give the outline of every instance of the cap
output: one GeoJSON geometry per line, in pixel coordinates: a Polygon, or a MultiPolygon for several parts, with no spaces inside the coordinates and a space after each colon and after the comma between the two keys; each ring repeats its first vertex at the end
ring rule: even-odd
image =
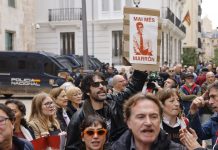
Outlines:
{"type": "Polygon", "coordinates": [[[186,73],[184,77],[186,78],[190,78],[190,77],[194,78],[194,77],[193,73],[186,73]]]}
{"type": "Polygon", "coordinates": [[[202,70],[200,71],[204,72],[208,72],[209,71],[208,68],[204,68],[206,67],[202,68],[202,70]]]}

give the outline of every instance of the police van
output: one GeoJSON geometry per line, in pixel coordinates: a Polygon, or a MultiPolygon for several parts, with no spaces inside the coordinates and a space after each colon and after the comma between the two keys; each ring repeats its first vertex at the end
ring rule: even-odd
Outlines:
{"type": "Polygon", "coordinates": [[[18,95],[35,94],[42,91],[48,92],[54,85],[56,80],[61,78],[57,77],[59,69],[60,70],[64,70],[66,68],[59,62],[57,61],[53,55],[48,53],[42,52],[28,52],[6,51],[0,51],[0,95],[4,95],[6,97],[10,97],[13,95],[18,95]]]}

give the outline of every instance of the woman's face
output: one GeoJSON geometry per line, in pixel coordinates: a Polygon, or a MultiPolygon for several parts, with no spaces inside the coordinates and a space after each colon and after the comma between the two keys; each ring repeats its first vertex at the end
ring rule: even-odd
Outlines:
{"type": "Polygon", "coordinates": [[[103,150],[104,145],[106,141],[106,133],[107,133],[106,129],[102,128],[102,125],[98,124],[97,126],[93,126],[95,125],[86,128],[83,133],[82,135],[82,139],[84,143],[85,141],[86,149],[89,150],[103,150]]]}
{"type": "Polygon", "coordinates": [[[55,106],[53,100],[49,97],[47,97],[43,100],[42,105],[42,113],[46,116],[51,116],[55,114],[55,106]]]}
{"type": "Polygon", "coordinates": [[[21,114],[23,113],[19,110],[17,105],[13,103],[10,103],[6,105],[14,112],[16,120],[15,119],[15,124],[21,123],[20,122],[22,118],[23,117],[25,117],[21,114]]]}
{"type": "Polygon", "coordinates": [[[79,90],[73,93],[71,99],[69,100],[73,103],[77,104],[77,105],[81,103],[82,101],[82,92],[83,91],[79,90]]]}
{"type": "Polygon", "coordinates": [[[67,95],[66,97],[66,93],[63,89],[61,92],[57,97],[55,101],[57,105],[63,108],[65,108],[67,106],[68,100],[67,95]]]}
{"type": "Polygon", "coordinates": [[[169,117],[174,117],[178,116],[179,113],[181,109],[180,110],[180,106],[179,97],[175,94],[174,94],[169,98],[167,99],[163,105],[163,110],[165,115],[169,117]]]}

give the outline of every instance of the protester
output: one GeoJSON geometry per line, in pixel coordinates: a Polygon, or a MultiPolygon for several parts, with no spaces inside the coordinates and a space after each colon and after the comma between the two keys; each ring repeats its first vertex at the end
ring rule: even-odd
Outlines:
{"type": "Polygon", "coordinates": [[[179,94],[181,98],[184,108],[184,112],[187,116],[189,109],[189,108],[191,104],[191,103],[196,97],[201,95],[201,90],[200,86],[195,83],[194,80],[194,75],[191,73],[186,73],[185,76],[185,84],[181,86],[179,90],[179,94]]]}
{"type": "Polygon", "coordinates": [[[38,138],[50,135],[58,135],[60,132],[60,126],[58,122],[55,117],[55,105],[53,101],[49,95],[45,93],[39,93],[33,97],[30,115],[29,123],[32,128],[34,131],[34,133],[37,140],[38,138]]]}
{"type": "Polygon", "coordinates": [[[188,117],[190,121],[190,125],[196,132],[199,138],[202,140],[212,139],[212,144],[213,146],[216,142],[217,138],[218,124],[217,125],[218,116],[218,83],[217,81],[211,85],[208,89],[209,95],[209,101],[203,99],[203,97],[201,96],[194,99],[190,107],[190,109],[188,117]],[[206,106],[204,105],[209,104],[211,108],[215,114],[209,118],[210,119],[201,125],[199,116],[198,112],[200,108],[206,106]]]}
{"type": "Polygon", "coordinates": [[[178,115],[182,114],[181,113],[181,106],[179,97],[178,93],[176,89],[163,89],[163,90],[158,92],[158,97],[162,105],[163,109],[163,118],[161,124],[161,128],[167,132],[171,140],[172,140],[177,143],[181,143],[179,137],[179,130],[183,128],[186,128],[187,126],[186,122],[188,122],[184,119],[188,119],[178,115]]]}
{"type": "Polygon", "coordinates": [[[122,104],[131,96],[137,92],[142,90],[142,88],[147,77],[146,73],[136,70],[135,70],[132,77],[132,82],[129,83],[124,92],[119,93],[114,95],[109,93],[107,96],[106,89],[106,83],[103,75],[98,73],[90,74],[85,77],[82,82],[81,86],[84,93],[85,99],[82,109],[76,112],[73,116],[68,127],[67,141],[66,146],[66,150],[79,149],[81,142],[80,134],[81,132],[79,126],[84,119],[89,115],[95,114],[101,116],[107,124],[107,128],[109,132],[109,141],[113,141],[117,140],[122,133],[127,129],[126,125],[123,121],[122,108],[122,104]]]}
{"type": "Polygon", "coordinates": [[[112,84],[113,86],[112,90],[114,94],[121,92],[125,90],[127,84],[127,80],[121,75],[115,75],[112,80],[112,84]]]}
{"type": "Polygon", "coordinates": [[[26,108],[24,104],[20,101],[16,100],[7,100],[5,103],[5,105],[9,107],[14,113],[15,114],[14,131],[13,135],[17,137],[27,139],[25,140],[31,141],[35,138],[34,133],[34,132],[27,122],[25,118],[24,118],[26,114],[26,108]]]}
{"type": "Polygon", "coordinates": [[[141,93],[138,93],[129,99],[124,105],[124,117],[129,129],[115,142],[114,143],[112,147],[112,150],[134,150],[132,149],[141,150],[187,150],[184,146],[179,144],[172,141],[167,138],[168,136],[166,132],[160,129],[161,118],[163,109],[162,111],[161,105],[158,99],[153,95],[149,93],[145,95],[141,93]]]}
{"type": "Polygon", "coordinates": [[[62,131],[66,131],[68,125],[70,121],[70,119],[66,111],[67,106],[68,102],[68,98],[67,98],[65,90],[59,87],[55,88],[54,88],[50,91],[50,95],[54,102],[55,102],[56,106],[56,113],[57,119],[60,125],[60,127],[62,131]]]}
{"type": "Polygon", "coordinates": [[[72,87],[68,89],[66,93],[67,95],[68,100],[67,109],[68,116],[71,118],[74,113],[81,108],[82,102],[82,94],[83,94],[80,88],[76,87],[72,87]]]}
{"type": "Polygon", "coordinates": [[[15,116],[13,112],[10,108],[3,104],[0,104],[0,150],[16,150],[14,149],[21,150],[33,150],[33,148],[32,144],[28,141],[24,139],[23,139],[13,136],[13,132],[15,119],[15,116]]]}
{"type": "Polygon", "coordinates": [[[82,140],[85,144],[85,150],[102,150],[109,149],[109,147],[106,147],[105,143],[106,141],[107,131],[107,127],[106,122],[103,121],[101,117],[95,115],[95,116],[90,115],[82,122],[81,127],[81,134],[82,140]]]}
{"type": "Polygon", "coordinates": [[[152,82],[156,85],[154,86],[159,90],[157,91],[162,91],[160,90],[171,88],[169,89],[173,88],[176,88],[177,90],[178,84],[177,86],[177,81],[173,78],[167,78],[169,79],[165,80],[163,89],[161,86],[159,86],[157,82],[152,82]]]}

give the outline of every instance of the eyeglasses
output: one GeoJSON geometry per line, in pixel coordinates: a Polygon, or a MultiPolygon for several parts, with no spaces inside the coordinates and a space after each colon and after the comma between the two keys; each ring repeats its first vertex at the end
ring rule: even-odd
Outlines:
{"type": "Polygon", "coordinates": [[[174,72],[174,70],[169,70],[169,72],[174,72]]]}
{"type": "Polygon", "coordinates": [[[83,134],[85,134],[89,136],[93,136],[94,134],[98,134],[96,135],[101,136],[106,135],[107,131],[107,130],[103,128],[103,129],[94,130],[88,129],[83,131],[83,134]]]}
{"type": "Polygon", "coordinates": [[[0,126],[5,125],[6,125],[6,120],[10,119],[9,118],[0,116],[0,126]]]}
{"type": "Polygon", "coordinates": [[[55,102],[45,102],[47,103],[43,104],[46,108],[53,107],[54,103],[55,102]]]}
{"type": "Polygon", "coordinates": [[[103,81],[99,82],[95,82],[91,83],[91,86],[94,87],[99,87],[100,85],[100,84],[104,86],[105,86],[109,83],[106,81],[103,81]]]}

